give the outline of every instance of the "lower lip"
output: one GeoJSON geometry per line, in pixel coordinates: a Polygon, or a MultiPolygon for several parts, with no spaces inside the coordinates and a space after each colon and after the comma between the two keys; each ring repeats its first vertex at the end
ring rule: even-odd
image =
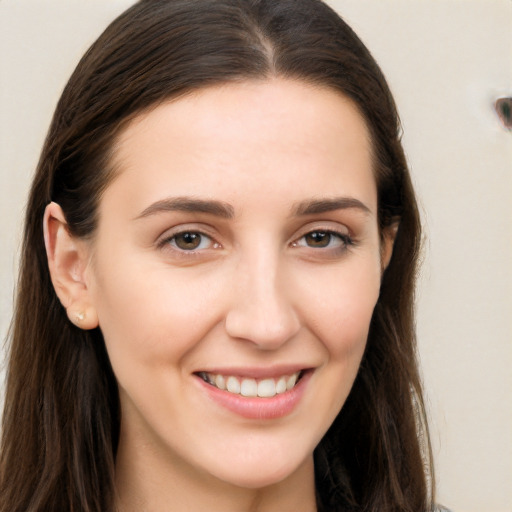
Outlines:
{"type": "Polygon", "coordinates": [[[306,371],[301,378],[293,388],[283,393],[270,398],[246,397],[216,388],[199,377],[197,377],[202,387],[207,393],[209,398],[226,409],[242,417],[250,419],[268,420],[280,418],[289,415],[298,405],[304,393],[307,384],[312,374],[312,371],[306,371]]]}

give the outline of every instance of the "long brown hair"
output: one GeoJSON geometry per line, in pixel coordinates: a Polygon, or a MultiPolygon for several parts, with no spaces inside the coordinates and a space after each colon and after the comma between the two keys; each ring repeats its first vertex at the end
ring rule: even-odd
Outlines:
{"type": "Polygon", "coordinates": [[[238,80],[260,80],[276,75],[331,87],[352,100],[366,120],[372,139],[381,231],[399,220],[393,256],[382,280],[380,296],[372,319],[367,347],[356,381],[344,407],[314,453],[319,504],[327,511],[427,511],[431,506],[432,477],[430,447],[415,352],[414,315],[414,286],[420,236],[418,212],[400,140],[400,127],[395,105],[381,70],[363,44],[340,16],[318,0],[141,0],[115,20],[85,54],[66,87],[57,106],[34,179],[27,208],[23,252],[11,337],[0,466],[0,512],[82,511],[87,512],[113,511],[114,501],[114,466],[120,419],[118,392],[100,329],[85,332],[70,324],[50,281],[42,232],[43,211],[50,200],[61,204],[71,233],[79,237],[93,237],[97,223],[97,207],[103,191],[116,173],[109,167],[111,150],[121,129],[137,114],[164,101],[206,86],[238,80]]]}

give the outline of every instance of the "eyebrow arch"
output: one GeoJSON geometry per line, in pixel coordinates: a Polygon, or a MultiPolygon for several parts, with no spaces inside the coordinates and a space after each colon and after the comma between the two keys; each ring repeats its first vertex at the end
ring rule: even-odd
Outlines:
{"type": "Polygon", "coordinates": [[[357,199],[349,197],[337,197],[339,198],[320,199],[300,202],[295,207],[294,211],[295,215],[300,216],[329,212],[337,210],[350,209],[354,209],[359,210],[366,214],[371,214],[371,210],[363,203],[357,199]]]}
{"type": "Polygon", "coordinates": [[[230,204],[219,201],[194,198],[185,196],[183,197],[172,197],[157,201],[145,209],[136,219],[144,218],[159,213],[177,211],[187,212],[204,213],[231,220],[234,216],[234,209],[230,204]]]}

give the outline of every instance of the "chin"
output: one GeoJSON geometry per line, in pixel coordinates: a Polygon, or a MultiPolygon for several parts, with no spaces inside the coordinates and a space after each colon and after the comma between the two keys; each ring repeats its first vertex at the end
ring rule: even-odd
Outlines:
{"type": "Polygon", "coordinates": [[[268,459],[264,461],[252,461],[246,460],[232,465],[228,468],[217,468],[217,477],[225,482],[238,487],[255,490],[270,487],[302,473],[310,464],[313,468],[313,458],[309,457],[304,461],[300,461],[282,460],[277,463],[273,463],[268,459]]]}
{"type": "Polygon", "coordinates": [[[261,470],[259,471],[255,470],[251,474],[247,471],[242,474],[238,473],[238,474],[230,476],[227,482],[238,487],[249,489],[260,489],[272,486],[278,484],[289,477],[294,472],[282,471],[271,471],[261,470]]]}

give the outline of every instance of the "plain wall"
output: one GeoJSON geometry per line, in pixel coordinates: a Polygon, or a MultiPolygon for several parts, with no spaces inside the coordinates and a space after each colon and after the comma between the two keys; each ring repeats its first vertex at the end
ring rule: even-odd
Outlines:
{"type": "MultiPolygon", "coordinates": [[[[334,0],[328,3],[336,7],[369,47],[386,74],[397,101],[404,126],[404,144],[421,204],[425,230],[424,259],[418,294],[418,333],[421,359],[431,419],[440,501],[458,512],[510,512],[512,508],[512,264],[512,133],[501,125],[492,105],[498,96],[512,96],[512,1],[506,0],[334,0]]],[[[28,187],[58,95],[81,55],[111,19],[133,2],[128,0],[0,0],[0,336],[5,337],[10,319],[23,212],[28,187]]]]}

